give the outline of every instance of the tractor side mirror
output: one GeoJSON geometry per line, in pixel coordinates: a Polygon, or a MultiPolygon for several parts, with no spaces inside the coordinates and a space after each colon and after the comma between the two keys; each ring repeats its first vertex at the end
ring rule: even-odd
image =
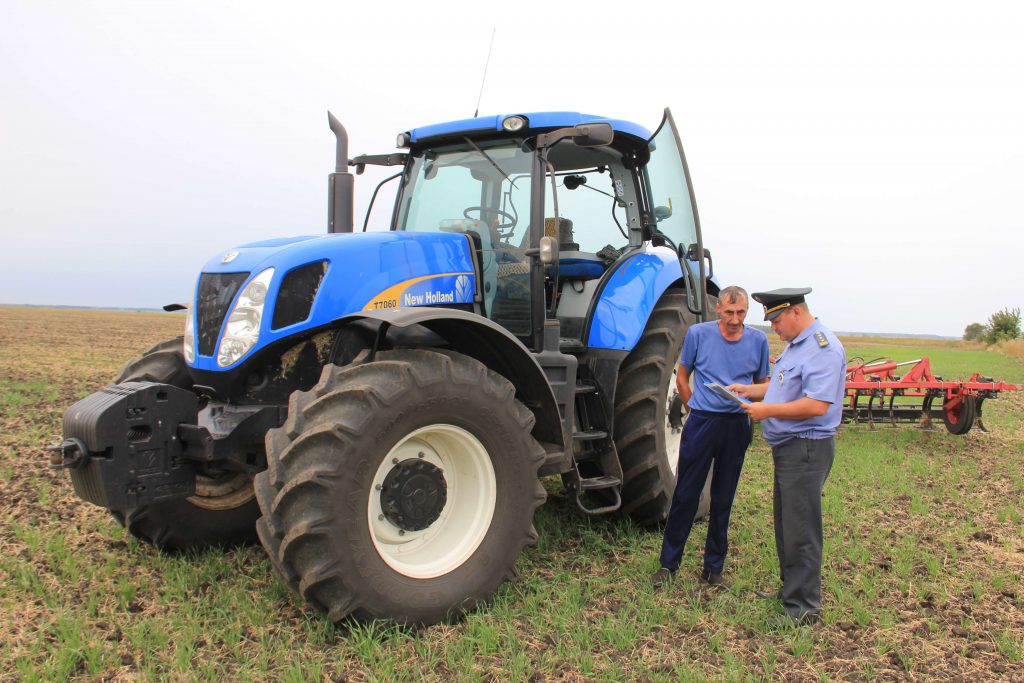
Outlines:
{"type": "Polygon", "coordinates": [[[574,127],[574,132],[573,139],[576,145],[582,147],[599,147],[611,144],[614,138],[614,132],[610,123],[588,123],[586,124],[580,124],[574,127]]]}
{"type": "Polygon", "coordinates": [[[654,209],[654,216],[656,221],[660,222],[665,220],[672,216],[672,209],[667,206],[656,206],[654,209]]]}

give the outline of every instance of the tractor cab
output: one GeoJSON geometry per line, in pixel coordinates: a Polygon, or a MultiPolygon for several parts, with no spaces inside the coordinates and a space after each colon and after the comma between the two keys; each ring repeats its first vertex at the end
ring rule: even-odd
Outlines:
{"type": "Polygon", "coordinates": [[[365,164],[404,165],[390,228],[395,231],[461,233],[471,238],[479,261],[478,311],[519,338],[529,349],[540,350],[544,319],[559,319],[563,344],[580,345],[587,343],[595,298],[610,273],[627,256],[641,250],[669,246],[681,263],[692,311],[703,311],[703,250],[686,165],[669,110],[655,135],[633,123],[568,112],[521,114],[485,117],[413,129],[398,136],[398,143],[407,153],[356,157],[351,162],[360,172],[365,164]]]}

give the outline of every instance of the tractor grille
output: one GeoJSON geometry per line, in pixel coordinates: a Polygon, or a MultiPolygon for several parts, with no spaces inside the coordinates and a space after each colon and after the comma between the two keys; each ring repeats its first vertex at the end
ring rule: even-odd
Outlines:
{"type": "Polygon", "coordinates": [[[239,289],[250,273],[240,273],[218,274],[202,273],[198,286],[196,328],[198,334],[199,354],[210,357],[215,354],[217,340],[229,307],[239,289]]]}
{"type": "Polygon", "coordinates": [[[286,274],[281,284],[273,315],[272,329],[277,329],[300,322],[308,318],[319,287],[327,269],[327,261],[319,261],[292,270],[286,274]]]}

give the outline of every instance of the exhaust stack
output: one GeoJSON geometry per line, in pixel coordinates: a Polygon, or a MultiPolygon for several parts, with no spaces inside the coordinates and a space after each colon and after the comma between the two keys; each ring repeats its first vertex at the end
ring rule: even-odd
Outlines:
{"type": "Polygon", "coordinates": [[[337,140],[335,172],[329,175],[328,222],[328,233],[353,232],[354,176],[347,170],[349,165],[348,150],[348,137],[347,132],[341,123],[332,113],[328,112],[329,125],[337,140]]]}

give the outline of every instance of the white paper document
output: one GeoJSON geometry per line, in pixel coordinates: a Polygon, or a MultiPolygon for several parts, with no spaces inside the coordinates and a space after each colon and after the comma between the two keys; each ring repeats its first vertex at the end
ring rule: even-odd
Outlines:
{"type": "Polygon", "coordinates": [[[741,405],[750,403],[751,401],[737,394],[714,382],[704,382],[705,386],[720,396],[741,405]]]}

